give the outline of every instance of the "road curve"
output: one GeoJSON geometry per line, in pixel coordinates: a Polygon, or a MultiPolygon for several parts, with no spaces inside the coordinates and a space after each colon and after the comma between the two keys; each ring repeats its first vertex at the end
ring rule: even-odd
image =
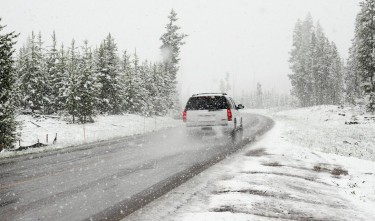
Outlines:
{"type": "Polygon", "coordinates": [[[203,136],[186,136],[186,132],[183,127],[173,128],[139,136],[125,138],[75,147],[64,150],[0,160],[0,220],[119,220],[192,177],[250,142],[257,136],[269,130],[273,124],[272,120],[263,116],[251,114],[244,114],[244,128],[242,133],[238,133],[234,139],[230,139],[226,136],[215,135],[210,133],[203,136]]]}

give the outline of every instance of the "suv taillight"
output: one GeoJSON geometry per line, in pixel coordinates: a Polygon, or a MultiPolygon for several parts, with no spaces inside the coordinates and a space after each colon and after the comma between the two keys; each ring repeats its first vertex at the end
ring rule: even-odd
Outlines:
{"type": "Polygon", "coordinates": [[[186,122],[187,118],[187,112],[185,110],[183,113],[183,122],[186,122]]]}
{"type": "Polygon", "coordinates": [[[232,114],[231,109],[227,109],[227,117],[228,121],[232,121],[232,114]]]}

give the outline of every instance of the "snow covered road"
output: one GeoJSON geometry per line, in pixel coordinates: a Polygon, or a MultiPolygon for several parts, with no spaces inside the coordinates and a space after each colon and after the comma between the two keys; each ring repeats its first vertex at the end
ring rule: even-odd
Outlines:
{"type": "Polygon", "coordinates": [[[238,149],[268,129],[272,123],[271,119],[258,115],[246,114],[244,121],[243,141],[237,138],[235,142],[225,136],[187,137],[182,127],[169,129],[149,134],[126,138],[52,152],[21,156],[16,158],[0,160],[0,212],[2,220],[79,220],[88,219],[101,220],[106,218],[110,220],[118,220],[152,200],[162,195],[185,181],[238,149]]]}
{"type": "MultiPolygon", "coordinates": [[[[149,221],[153,220],[174,221],[221,221],[278,220],[375,220],[375,176],[374,172],[375,162],[361,159],[316,151],[302,145],[291,143],[292,138],[290,132],[294,127],[289,121],[281,120],[285,118],[276,118],[275,127],[258,141],[248,145],[238,152],[201,173],[159,199],[152,202],[124,219],[134,221],[149,221]]],[[[310,124],[305,121],[299,122],[305,125],[305,131],[309,130],[310,124]]],[[[321,143],[324,137],[316,137],[317,142],[321,143]]],[[[326,130],[325,125],[321,125],[321,130],[326,130]]],[[[330,148],[330,142],[326,142],[327,148],[330,148]]]]}

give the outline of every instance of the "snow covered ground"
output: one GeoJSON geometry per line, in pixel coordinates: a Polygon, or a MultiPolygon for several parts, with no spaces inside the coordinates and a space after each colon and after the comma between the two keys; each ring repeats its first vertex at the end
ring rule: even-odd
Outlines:
{"type": "MultiPolygon", "coordinates": [[[[169,127],[173,127],[181,124],[181,121],[173,119],[169,117],[155,117],[145,118],[138,115],[127,114],[125,115],[120,115],[100,116],[96,117],[94,123],[82,124],[70,124],[66,121],[56,118],[45,117],[43,116],[36,118],[29,115],[21,115],[17,116],[17,121],[21,122],[20,128],[18,130],[21,139],[20,146],[28,146],[37,143],[38,141],[44,144],[48,144],[48,146],[44,147],[19,151],[2,151],[0,154],[0,158],[12,156],[45,151],[58,148],[62,148],[77,145],[116,138],[135,135],[154,131],[169,127]],[[52,143],[57,133],[57,141],[54,145],[52,143]],[[47,134],[48,136],[48,143],[47,140],[47,134]]],[[[16,147],[18,148],[19,144],[18,141],[16,147]]]]}
{"type": "Polygon", "coordinates": [[[333,106],[321,106],[311,108],[265,113],[274,117],[276,122],[275,127],[267,134],[256,142],[247,146],[241,151],[220,162],[172,191],[166,195],[127,217],[125,220],[226,220],[230,221],[245,220],[271,220],[275,219],[296,220],[375,220],[375,162],[366,159],[374,159],[371,147],[375,144],[372,139],[374,135],[373,131],[374,123],[367,120],[363,114],[356,114],[356,110],[348,109],[343,110],[333,106]],[[353,114],[361,124],[344,124],[353,118],[353,114]]]}
{"type": "Polygon", "coordinates": [[[375,116],[364,113],[359,107],[347,107],[343,108],[331,105],[333,106],[320,106],[268,113],[271,117],[287,125],[284,135],[289,141],[295,144],[304,146],[310,149],[329,153],[333,153],[344,156],[352,156],[363,159],[375,161],[375,116]]]}

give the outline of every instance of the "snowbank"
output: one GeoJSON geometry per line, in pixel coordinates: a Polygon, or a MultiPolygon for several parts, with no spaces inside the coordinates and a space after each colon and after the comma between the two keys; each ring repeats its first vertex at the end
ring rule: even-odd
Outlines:
{"type": "Polygon", "coordinates": [[[349,107],[341,108],[337,106],[317,106],[315,107],[303,108],[273,113],[270,114],[273,118],[287,125],[284,135],[290,142],[316,150],[328,153],[332,153],[344,156],[350,156],[375,161],[375,116],[364,113],[359,107],[349,107]]]}
{"type": "MultiPolygon", "coordinates": [[[[18,130],[20,136],[20,142],[21,146],[28,146],[37,143],[38,141],[44,144],[48,144],[48,146],[34,149],[30,149],[22,151],[4,151],[0,153],[0,157],[8,157],[12,156],[45,151],[47,150],[60,148],[116,138],[141,134],[179,125],[180,121],[167,117],[155,117],[145,118],[141,116],[129,114],[124,115],[120,115],[100,116],[96,117],[94,123],[82,124],[71,124],[58,118],[45,117],[43,116],[35,118],[30,115],[18,115],[17,120],[22,124],[18,130]],[[57,135],[57,139],[55,144],[51,144],[57,135]]],[[[18,141],[16,147],[19,147],[18,141]]]]}

